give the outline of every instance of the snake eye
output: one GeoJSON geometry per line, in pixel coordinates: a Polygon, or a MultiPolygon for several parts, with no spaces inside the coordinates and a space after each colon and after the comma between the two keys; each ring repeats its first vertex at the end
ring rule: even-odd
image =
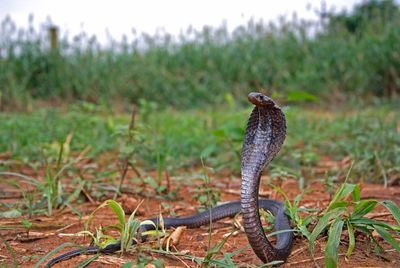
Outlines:
{"type": "Polygon", "coordinates": [[[264,98],[263,95],[260,95],[259,97],[260,101],[263,101],[264,98]]]}

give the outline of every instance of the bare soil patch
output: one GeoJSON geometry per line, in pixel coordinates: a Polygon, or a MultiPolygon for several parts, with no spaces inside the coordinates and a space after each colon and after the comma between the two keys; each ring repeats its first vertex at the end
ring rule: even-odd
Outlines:
{"type": "MultiPolygon", "coordinates": [[[[1,235],[5,238],[13,249],[19,265],[23,267],[33,267],[39,260],[33,256],[44,256],[52,250],[65,242],[72,242],[85,246],[89,245],[91,239],[79,236],[71,239],[74,234],[84,229],[84,224],[88,216],[102,201],[88,201],[74,206],[86,216],[80,218],[68,208],[61,211],[55,211],[54,216],[36,216],[30,220],[33,224],[28,233],[25,229],[16,227],[5,230],[0,230],[1,235]]],[[[141,219],[159,216],[160,211],[165,218],[174,213],[180,217],[188,216],[197,213],[198,202],[193,199],[193,191],[196,187],[197,180],[191,185],[184,184],[180,187],[177,195],[179,200],[173,201],[161,200],[150,192],[148,196],[127,193],[118,199],[125,209],[128,216],[139,202],[145,199],[137,215],[141,219]],[[161,205],[162,201],[168,203],[171,209],[167,209],[161,205]]],[[[348,262],[344,258],[348,245],[348,238],[346,230],[342,234],[342,241],[339,247],[339,267],[400,267],[400,254],[393,249],[388,243],[377,237],[386,250],[385,256],[392,261],[387,261],[375,255],[373,248],[368,248],[366,238],[360,234],[356,236],[356,246],[348,262]]],[[[186,229],[179,243],[174,250],[197,257],[204,257],[207,251],[209,232],[209,225],[196,229],[186,229]]],[[[400,205],[400,186],[394,186],[385,188],[381,185],[371,184],[361,184],[361,198],[368,199],[375,199],[380,201],[389,199],[400,205]]],[[[291,255],[282,267],[312,267],[313,263],[308,248],[308,240],[302,237],[296,237],[291,255]]],[[[225,202],[240,200],[240,178],[220,177],[212,178],[212,185],[221,192],[220,201],[225,202]]],[[[310,187],[315,191],[303,196],[301,205],[307,208],[324,209],[330,201],[330,196],[324,189],[322,183],[315,183],[310,187]]],[[[119,254],[103,255],[86,267],[120,267],[123,263],[138,260],[137,252],[132,251],[123,256],[119,254]]],[[[157,259],[163,259],[166,266],[175,267],[197,267],[196,263],[191,260],[180,257],[169,256],[147,251],[143,251],[147,256],[157,259]]],[[[232,226],[232,219],[225,219],[213,224],[211,239],[211,246],[223,240],[224,236],[230,233],[232,226]]],[[[234,252],[248,245],[247,237],[244,233],[239,232],[230,237],[222,249],[223,252],[234,252]]],[[[107,207],[97,212],[91,226],[107,226],[118,222],[116,215],[107,207]]],[[[262,264],[253,252],[251,248],[247,248],[233,257],[234,262],[241,264],[244,268],[250,264],[262,264]]],[[[290,199],[294,198],[300,193],[298,182],[294,180],[287,180],[282,182],[280,186],[290,199]]],[[[388,211],[381,205],[367,216],[394,225],[394,220],[388,211]]],[[[324,253],[327,237],[321,235],[315,245],[315,256],[319,265],[324,266],[324,253]]],[[[1,202],[11,202],[22,197],[19,192],[1,183],[4,195],[0,197],[1,202]]],[[[6,265],[13,266],[13,260],[4,243],[0,243],[0,265],[6,265]]],[[[260,190],[263,198],[267,198],[283,200],[282,196],[276,191],[261,183],[260,190]]],[[[74,267],[90,256],[83,255],[60,263],[54,267],[74,267]]],[[[26,217],[15,217],[13,218],[0,218],[0,225],[13,227],[26,217]]],[[[170,181],[172,189],[182,179],[171,176],[170,181]]],[[[66,247],[58,252],[55,256],[76,248],[66,247]]],[[[21,167],[21,171],[34,176],[38,174],[21,167]]],[[[125,186],[132,188],[136,186],[127,180],[125,186]]],[[[117,232],[111,234],[117,237],[117,232]]],[[[400,238],[395,236],[399,243],[400,238]]]]}

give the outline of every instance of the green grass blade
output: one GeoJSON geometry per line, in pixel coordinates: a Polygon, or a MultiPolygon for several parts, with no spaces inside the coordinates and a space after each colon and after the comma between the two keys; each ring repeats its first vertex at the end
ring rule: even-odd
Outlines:
{"type": "Polygon", "coordinates": [[[67,206],[73,211],[80,217],[84,216],[83,215],[82,213],[71,204],[68,202],[63,203],[67,206]]]}
{"type": "Polygon", "coordinates": [[[293,229],[284,229],[286,230],[281,230],[270,233],[265,236],[268,237],[282,233],[291,232],[295,232],[299,230],[293,229]]]}
{"type": "Polygon", "coordinates": [[[74,243],[68,242],[67,242],[54,249],[50,252],[37,263],[34,267],[35,268],[39,267],[39,265],[46,261],[48,259],[53,255],[63,248],[67,246],[74,246],[84,251],[85,252],[87,252],[85,248],[80,245],[74,243]]]}
{"type": "Polygon", "coordinates": [[[337,208],[333,210],[324,215],[318,222],[317,224],[314,228],[310,236],[309,245],[310,252],[313,259],[313,256],[314,242],[319,234],[324,230],[325,230],[329,223],[332,219],[337,218],[348,210],[344,208],[337,208]]]}
{"type": "Polygon", "coordinates": [[[329,230],[329,236],[325,251],[325,266],[328,268],[336,268],[337,266],[338,252],[338,246],[339,244],[344,222],[339,218],[337,218],[332,224],[329,230]]]}
{"type": "Polygon", "coordinates": [[[78,196],[82,190],[86,182],[83,180],[82,180],[79,185],[74,191],[71,195],[69,195],[66,201],[66,203],[70,203],[73,199],[78,197],[78,196]]]}
{"type": "Polygon", "coordinates": [[[88,225],[90,221],[93,216],[97,211],[105,206],[109,205],[110,207],[116,214],[118,216],[119,222],[123,228],[125,225],[125,213],[121,206],[115,201],[110,199],[109,199],[105,201],[92,212],[89,216],[85,224],[85,229],[88,229],[88,225]]]}
{"type": "Polygon", "coordinates": [[[354,228],[356,228],[369,235],[372,236],[372,233],[365,225],[361,224],[363,225],[359,224],[354,224],[354,223],[352,224],[354,228]]]}
{"type": "Polygon", "coordinates": [[[97,254],[87,259],[81,263],[75,266],[75,268],[82,268],[90,264],[90,263],[101,255],[101,253],[97,253],[97,254]]]}
{"type": "Polygon", "coordinates": [[[349,245],[348,250],[345,257],[345,260],[348,261],[348,259],[350,256],[355,246],[355,238],[353,226],[351,224],[348,220],[346,220],[347,230],[348,228],[349,241],[349,245]]]}
{"type": "Polygon", "coordinates": [[[13,172],[0,172],[0,175],[9,175],[23,178],[27,180],[25,183],[30,184],[36,186],[40,186],[41,184],[41,182],[37,180],[30,177],[26,176],[25,175],[13,172]]]}
{"type": "Polygon", "coordinates": [[[381,253],[384,252],[384,250],[382,246],[380,245],[379,244],[375,239],[373,239],[373,243],[374,249],[377,255],[383,259],[387,261],[391,261],[390,260],[381,253]]]}
{"type": "Polygon", "coordinates": [[[348,194],[353,192],[355,188],[356,185],[353,184],[343,183],[339,189],[336,192],[326,211],[333,209],[333,208],[339,200],[343,198],[348,194]]]}
{"type": "Polygon", "coordinates": [[[283,264],[284,262],[280,260],[276,261],[274,261],[264,264],[258,267],[261,267],[259,268],[266,267],[274,266],[276,265],[283,264]]]}
{"type": "Polygon", "coordinates": [[[352,214],[351,217],[354,218],[360,218],[372,211],[376,206],[378,202],[375,200],[365,200],[357,202],[354,205],[354,209],[352,214]]]}
{"type": "MultiPolygon", "coordinates": [[[[137,233],[138,229],[140,226],[140,222],[137,218],[129,223],[128,224],[128,228],[127,236],[128,238],[126,242],[126,247],[124,248],[128,249],[131,248],[133,243],[133,239],[132,237],[137,233]]],[[[122,245],[122,241],[121,239],[121,243],[122,245]]]]}
{"type": "Polygon", "coordinates": [[[231,255],[229,253],[223,252],[223,256],[224,256],[223,260],[226,260],[227,265],[229,265],[229,267],[233,267],[235,266],[231,259],[231,255]]]}
{"type": "Polygon", "coordinates": [[[366,218],[363,218],[359,219],[351,219],[351,222],[354,224],[362,224],[371,226],[376,225],[378,225],[384,228],[392,230],[393,229],[392,226],[382,222],[366,218]]]}
{"type": "Polygon", "coordinates": [[[380,202],[383,205],[390,211],[396,220],[399,225],[400,225],[400,210],[398,206],[393,202],[389,200],[384,201],[380,202]]]}
{"type": "Polygon", "coordinates": [[[111,228],[115,228],[116,229],[120,232],[121,232],[123,227],[119,225],[109,225],[107,226],[102,228],[103,231],[105,231],[111,228]]]}
{"type": "Polygon", "coordinates": [[[375,230],[381,235],[383,239],[389,243],[399,252],[400,252],[400,247],[398,243],[397,242],[387,230],[381,226],[378,225],[374,225],[375,230]]]}
{"type": "Polygon", "coordinates": [[[352,193],[351,192],[352,196],[354,202],[360,201],[360,186],[357,184],[354,189],[352,193]]]}
{"type": "Polygon", "coordinates": [[[244,250],[248,248],[249,247],[251,246],[249,245],[246,246],[234,252],[230,253],[228,253],[230,256],[231,257],[237,254],[238,253],[239,253],[244,250]]]}
{"type": "Polygon", "coordinates": [[[319,234],[325,229],[331,220],[338,217],[344,213],[347,212],[347,209],[343,208],[336,208],[336,209],[331,211],[327,213],[320,219],[319,220],[317,224],[314,228],[311,234],[311,240],[314,241],[319,234]]]}
{"type": "Polygon", "coordinates": [[[303,91],[295,90],[296,91],[292,91],[287,94],[287,99],[288,101],[305,100],[315,101],[318,102],[319,100],[320,99],[316,96],[303,91]]]}
{"type": "Polygon", "coordinates": [[[284,197],[286,201],[287,206],[288,204],[289,209],[292,209],[292,206],[288,197],[284,192],[283,190],[282,190],[278,187],[272,184],[269,184],[269,186],[275,189],[284,196],[284,197]]]}
{"type": "Polygon", "coordinates": [[[18,262],[16,258],[14,250],[9,244],[7,240],[0,234],[0,238],[4,243],[7,249],[10,253],[14,263],[14,267],[18,268],[18,262]]]}
{"type": "Polygon", "coordinates": [[[60,169],[61,163],[62,162],[62,158],[64,147],[63,145],[65,145],[61,142],[59,142],[59,146],[60,148],[57,160],[56,170],[56,174],[60,169]]]}
{"type": "Polygon", "coordinates": [[[337,201],[332,204],[329,208],[329,210],[330,210],[340,207],[346,207],[351,203],[348,201],[343,200],[341,201],[337,201]]]}
{"type": "Polygon", "coordinates": [[[123,268],[127,268],[136,267],[136,263],[132,262],[127,262],[129,263],[125,263],[120,267],[123,268]]]}

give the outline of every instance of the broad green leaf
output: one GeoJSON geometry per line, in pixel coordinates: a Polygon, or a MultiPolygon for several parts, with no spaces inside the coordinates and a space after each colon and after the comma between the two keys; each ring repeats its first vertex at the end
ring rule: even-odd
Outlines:
{"type": "Polygon", "coordinates": [[[329,208],[330,210],[340,207],[346,207],[351,203],[349,202],[344,200],[342,201],[338,201],[332,204],[329,208]]]}
{"type": "Polygon", "coordinates": [[[389,200],[384,201],[380,202],[383,205],[388,209],[389,209],[392,214],[396,220],[399,225],[400,225],[400,210],[398,206],[393,202],[389,200]]]}
{"type": "Polygon", "coordinates": [[[224,128],[221,128],[219,129],[214,130],[210,133],[213,135],[218,138],[222,138],[226,137],[226,132],[224,128]]]}
{"type": "Polygon", "coordinates": [[[125,226],[125,213],[120,204],[113,200],[109,200],[108,204],[118,217],[120,225],[123,226],[125,226]]]}
{"type": "Polygon", "coordinates": [[[310,237],[311,235],[306,226],[302,225],[303,226],[298,226],[299,229],[304,236],[309,240],[310,240],[310,237]]]}
{"type": "Polygon", "coordinates": [[[150,176],[148,176],[146,180],[146,183],[150,186],[154,188],[157,188],[159,186],[155,180],[150,176]]]}
{"type": "Polygon", "coordinates": [[[331,220],[335,218],[339,218],[343,213],[347,212],[347,209],[343,208],[337,208],[327,213],[320,219],[315,227],[310,236],[309,245],[310,251],[313,259],[313,256],[314,242],[318,235],[324,230],[325,230],[331,220]]]}
{"type": "Polygon", "coordinates": [[[347,220],[346,219],[347,230],[348,228],[349,241],[349,245],[348,250],[345,257],[345,260],[348,261],[348,259],[350,256],[354,248],[355,244],[355,237],[353,227],[349,221],[347,220]]]}
{"type": "Polygon", "coordinates": [[[22,221],[21,219],[21,223],[26,227],[24,228],[29,228],[27,229],[31,228],[32,224],[32,223],[28,221],[30,220],[27,220],[23,219],[22,221]]]}
{"type": "Polygon", "coordinates": [[[381,226],[377,225],[374,225],[375,230],[382,236],[382,238],[392,245],[399,253],[400,251],[400,247],[398,243],[397,242],[387,230],[381,226]]]}
{"type": "Polygon", "coordinates": [[[123,268],[127,268],[136,267],[136,263],[134,262],[127,262],[129,263],[125,263],[120,267],[123,268]]]}
{"type": "Polygon", "coordinates": [[[102,242],[100,243],[95,244],[101,248],[104,248],[109,245],[112,244],[116,243],[119,241],[113,237],[109,235],[102,235],[101,238],[102,242]]]}
{"type": "Polygon", "coordinates": [[[287,98],[288,101],[307,100],[315,101],[319,101],[319,98],[311,94],[301,91],[293,91],[288,93],[287,98]]]}
{"type": "Polygon", "coordinates": [[[214,143],[208,146],[202,151],[201,156],[201,157],[205,159],[211,156],[217,149],[217,145],[214,143]]]}
{"type": "Polygon", "coordinates": [[[138,209],[143,202],[145,200],[141,200],[140,202],[130,216],[128,220],[128,225],[130,225],[130,224],[133,220],[136,213],[138,209]]]}
{"type": "MultiPolygon", "coordinates": [[[[371,236],[372,236],[372,232],[364,225],[356,224],[353,223],[353,225],[352,223],[353,227],[358,229],[365,233],[370,235],[371,236]]],[[[367,242],[368,244],[368,239],[367,242]]]]}
{"type": "Polygon", "coordinates": [[[336,218],[336,219],[332,224],[329,230],[329,236],[327,244],[325,250],[325,266],[328,268],[336,268],[337,266],[338,250],[338,246],[339,244],[344,222],[339,218],[336,218]]]}
{"type": "Polygon", "coordinates": [[[358,184],[357,184],[354,189],[352,193],[353,201],[355,202],[360,201],[360,188],[358,184]]]}
{"type": "Polygon", "coordinates": [[[373,243],[374,249],[377,255],[383,259],[387,261],[391,261],[390,260],[381,253],[384,252],[384,250],[380,244],[379,246],[379,243],[374,239],[373,238],[373,243]]]}
{"type": "Polygon", "coordinates": [[[117,215],[118,216],[121,227],[125,226],[125,213],[122,208],[116,201],[110,199],[105,201],[92,212],[89,216],[85,224],[85,228],[87,231],[90,220],[97,211],[105,206],[109,205],[117,215]]]}
{"type": "Polygon", "coordinates": [[[157,236],[162,237],[168,234],[163,232],[162,232],[157,229],[155,230],[150,230],[142,233],[142,236],[146,235],[157,236]]]}
{"type": "Polygon", "coordinates": [[[123,229],[124,228],[120,225],[109,225],[101,229],[104,231],[105,231],[111,228],[113,228],[117,229],[120,233],[123,229]]]}
{"type": "MultiPolygon", "coordinates": [[[[132,237],[133,237],[135,233],[137,233],[138,230],[140,226],[140,221],[137,219],[134,220],[129,222],[128,223],[128,229],[129,227],[128,234],[128,239],[126,244],[126,248],[128,249],[132,247],[133,241],[132,237]]],[[[121,243],[122,245],[122,241],[121,239],[121,243]]]]}
{"type": "Polygon", "coordinates": [[[143,221],[142,221],[140,225],[150,225],[154,226],[154,229],[158,228],[157,227],[155,223],[153,221],[149,220],[145,220],[143,221]]]}
{"type": "Polygon", "coordinates": [[[355,224],[360,224],[369,225],[371,228],[374,225],[378,225],[383,227],[384,228],[392,230],[392,226],[389,225],[385,223],[378,221],[366,218],[362,218],[360,219],[351,219],[351,223],[352,221],[353,225],[355,224]]]}
{"type": "Polygon", "coordinates": [[[354,209],[352,214],[351,217],[354,218],[360,218],[372,211],[376,206],[378,202],[375,200],[365,200],[357,202],[354,205],[354,209]]]}
{"type": "Polygon", "coordinates": [[[81,234],[88,235],[93,239],[91,240],[96,240],[96,238],[92,232],[88,231],[82,231],[75,233],[72,237],[73,239],[76,235],[77,236],[81,234]]]}
{"type": "Polygon", "coordinates": [[[339,189],[336,192],[326,211],[328,211],[332,209],[335,205],[336,202],[345,197],[345,196],[353,191],[356,185],[353,184],[343,183],[339,189]]]}

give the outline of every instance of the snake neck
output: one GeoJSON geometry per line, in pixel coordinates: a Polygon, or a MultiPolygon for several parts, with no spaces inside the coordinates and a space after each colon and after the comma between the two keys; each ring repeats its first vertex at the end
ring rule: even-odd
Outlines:
{"type": "Polygon", "coordinates": [[[274,248],[271,244],[265,237],[262,226],[260,220],[259,213],[258,196],[258,192],[260,177],[256,180],[253,176],[249,176],[246,174],[242,174],[241,208],[242,212],[243,224],[249,242],[253,250],[260,259],[265,263],[266,263],[270,260],[276,259],[275,258],[276,253],[274,248]]]}
{"type": "MultiPolygon", "coordinates": [[[[284,260],[288,254],[287,246],[283,245],[281,249],[279,244],[276,248],[269,242],[264,233],[259,216],[258,193],[260,180],[262,172],[265,167],[276,155],[279,151],[285,138],[286,130],[286,122],[284,114],[277,105],[268,107],[256,106],[251,115],[246,130],[242,152],[242,177],[241,200],[241,206],[244,228],[250,244],[257,256],[265,263],[276,260],[284,260]]],[[[283,215],[283,207],[279,209],[283,215]]]]}

